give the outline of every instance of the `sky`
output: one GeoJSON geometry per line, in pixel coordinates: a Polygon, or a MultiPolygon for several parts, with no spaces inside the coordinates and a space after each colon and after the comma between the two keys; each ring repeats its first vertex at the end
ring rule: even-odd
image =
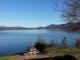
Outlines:
{"type": "MultiPolygon", "coordinates": [[[[58,12],[57,14],[55,6],[53,5],[55,5],[55,1],[53,0],[0,0],[0,26],[17,26],[28,27],[32,27],[45,26],[51,24],[62,24],[63,22],[60,15],[62,15],[58,12]]],[[[60,1],[59,3],[59,7],[61,7],[62,3],[60,1]]],[[[59,1],[61,0],[57,0],[59,1]]]]}

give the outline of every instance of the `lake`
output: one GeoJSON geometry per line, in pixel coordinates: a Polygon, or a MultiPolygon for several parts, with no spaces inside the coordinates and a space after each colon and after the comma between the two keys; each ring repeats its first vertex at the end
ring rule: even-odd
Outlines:
{"type": "Polygon", "coordinates": [[[56,42],[54,43],[60,44],[64,36],[65,38],[66,36],[68,44],[70,47],[74,47],[75,45],[76,40],[79,38],[80,38],[80,32],[69,32],[61,30],[53,30],[43,29],[37,30],[39,29],[35,30],[6,30],[0,31],[0,56],[8,55],[22,52],[26,51],[27,47],[34,45],[37,40],[38,37],[41,36],[42,36],[42,38],[46,41],[44,42],[49,43],[53,40],[56,42]]]}

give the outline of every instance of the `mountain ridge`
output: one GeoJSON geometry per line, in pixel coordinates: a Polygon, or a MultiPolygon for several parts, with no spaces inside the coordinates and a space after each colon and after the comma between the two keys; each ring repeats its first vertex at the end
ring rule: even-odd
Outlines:
{"type": "Polygon", "coordinates": [[[78,23],[69,23],[57,25],[58,24],[51,24],[44,27],[39,27],[33,28],[21,27],[10,27],[0,26],[0,30],[19,30],[32,29],[74,29],[72,28],[76,29],[80,29],[80,22],[76,22],[78,23]]]}

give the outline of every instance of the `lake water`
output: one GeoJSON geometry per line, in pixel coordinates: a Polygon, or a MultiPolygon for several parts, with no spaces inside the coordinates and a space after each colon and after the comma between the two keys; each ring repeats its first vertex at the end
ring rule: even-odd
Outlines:
{"type": "Polygon", "coordinates": [[[46,43],[50,43],[53,39],[55,42],[55,43],[60,44],[64,36],[65,38],[66,36],[68,44],[70,47],[74,47],[75,43],[78,37],[79,39],[80,37],[80,32],[68,32],[61,30],[49,30],[43,29],[45,30],[8,30],[0,31],[0,56],[12,54],[23,52],[27,49],[27,47],[32,45],[36,42],[38,37],[41,36],[42,36],[46,43]]]}

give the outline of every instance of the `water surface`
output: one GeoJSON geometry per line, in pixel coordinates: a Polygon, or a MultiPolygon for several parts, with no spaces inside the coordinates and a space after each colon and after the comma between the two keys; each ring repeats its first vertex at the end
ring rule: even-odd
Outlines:
{"type": "Polygon", "coordinates": [[[76,40],[80,37],[80,32],[68,32],[61,30],[49,30],[43,29],[45,30],[8,30],[0,31],[0,56],[12,54],[23,52],[27,49],[27,47],[32,45],[36,42],[38,37],[41,36],[42,36],[42,37],[46,43],[50,43],[53,39],[54,40],[56,44],[60,44],[64,36],[65,38],[66,36],[68,44],[70,47],[74,47],[75,45],[76,40]]]}

